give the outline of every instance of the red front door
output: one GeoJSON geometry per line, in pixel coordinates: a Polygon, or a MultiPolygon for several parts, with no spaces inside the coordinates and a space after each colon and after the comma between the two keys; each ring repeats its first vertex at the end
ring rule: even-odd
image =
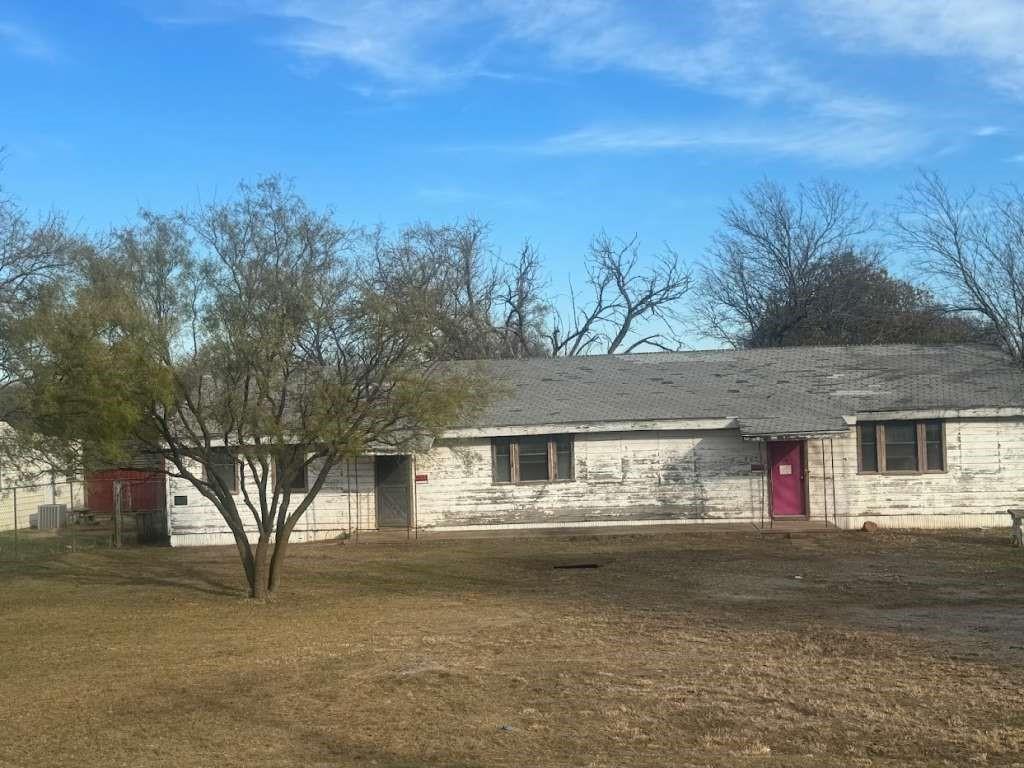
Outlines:
{"type": "Polygon", "coordinates": [[[772,499],[771,511],[774,517],[798,516],[805,515],[803,486],[802,445],[801,441],[768,442],[768,450],[771,475],[770,480],[772,499]]]}

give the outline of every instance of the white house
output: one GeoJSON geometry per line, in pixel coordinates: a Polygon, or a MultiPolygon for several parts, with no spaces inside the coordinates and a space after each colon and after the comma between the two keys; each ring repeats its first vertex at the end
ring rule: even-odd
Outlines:
{"type": "MultiPolygon", "coordinates": [[[[638,354],[481,363],[501,394],[475,423],[453,426],[427,453],[414,456],[361,456],[335,471],[294,534],[294,540],[326,539],[355,529],[408,528],[428,530],[741,522],[764,528],[796,520],[854,529],[866,521],[893,527],[975,527],[1007,524],[1006,508],[1024,505],[1024,372],[998,350],[978,345],[934,346],[894,345],[638,354]]],[[[232,537],[216,510],[184,480],[168,479],[168,527],[172,545],[232,543],[232,537]]]]}
{"type": "MultiPolygon", "coordinates": [[[[35,459],[23,452],[17,452],[20,456],[16,464],[9,457],[5,463],[0,463],[0,531],[28,528],[30,524],[30,516],[36,513],[40,505],[62,504],[71,509],[81,508],[84,498],[84,484],[78,480],[55,471],[42,459],[35,459]]],[[[8,423],[0,421],[0,443],[14,434],[14,430],[8,423]]]]}

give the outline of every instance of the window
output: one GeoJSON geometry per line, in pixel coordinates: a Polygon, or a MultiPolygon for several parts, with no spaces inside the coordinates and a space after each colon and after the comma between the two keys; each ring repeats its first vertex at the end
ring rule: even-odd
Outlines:
{"type": "Polygon", "coordinates": [[[919,470],[917,431],[915,423],[890,423],[883,426],[885,467],[887,472],[915,472],[919,470]]]}
{"type": "Polygon", "coordinates": [[[939,421],[903,421],[899,422],[867,422],[858,424],[858,470],[862,473],[904,474],[944,472],[946,468],[943,422],[939,421]]]}
{"type": "Polygon", "coordinates": [[[217,477],[223,485],[233,493],[238,492],[238,463],[233,451],[226,448],[216,448],[211,450],[211,454],[207,469],[207,478],[211,483],[217,477]]]}
{"type": "Polygon", "coordinates": [[[860,445],[859,447],[860,469],[861,472],[878,472],[878,462],[876,424],[858,424],[860,445]]]}
{"type": "Polygon", "coordinates": [[[518,481],[523,482],[545,481],[550,479],[549,472],[548,439],[544,437],[530,437],[517,440],[516,445],[518,449],[518,481]]]}
{"type": "Polygon", "coordinates": [[[497,483],[505,482],[506,483],[511,482],[512,478],[511,469],[511,441],[507,439],[496,439],[493,443],[494,460],[493,475],[493,481],[497,483]]]}
{"type": "Polygon", "coordinates": [[[925,465],[928,471],[945,471],[945,460],[944,431],[942,422],[926,422],[924,425],[925,465]]]}
{"type": "Polygon", "coordinates": [[[498,483],[529,483],[573,480],[574,476],[573,467],[573,437],[568,435],[555,436],[527,436],[515,438],[495,438],[492,443],[493,469],[493,482],[498,483]]]}
{"type": "Polygon", "coordinates": [[[572,479],[574,475],[573,470],[573,444],[571,436],[559,436],[555,438],[555,461],[556,479],[572,479]]]}
{"type": "Polygon", "coordinates": [[[291,455],[287,455],[287,467],[281,456],[276,459],[274,468],[275,476],[283,487],[287,480],[290,490],[304,492],[308,490],[308,466],[304,463],[305,457],[296,450],[288,448],[287,452],[291,455]],[[286,479],[286,469],[291,470],[291,476],[286,479]]]}

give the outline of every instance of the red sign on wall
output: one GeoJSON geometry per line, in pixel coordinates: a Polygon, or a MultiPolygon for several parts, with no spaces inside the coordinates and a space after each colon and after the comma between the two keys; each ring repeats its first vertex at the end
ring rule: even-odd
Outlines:
{"type": "Polygon", "coordinates": [[[415,482],[420,483],[424,483],[428,482],[428,474],[415,474],[415,482]]]}

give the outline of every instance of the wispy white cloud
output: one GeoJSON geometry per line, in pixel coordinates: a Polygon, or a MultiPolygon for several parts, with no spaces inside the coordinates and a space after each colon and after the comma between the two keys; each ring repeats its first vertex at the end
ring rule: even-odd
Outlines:
{"type": "MultiPolygon", "coordinates": [[[[723,103],[746,109],[746,122],[776,118],[765,135],[751,129],[745,134],[699,132],[700,147],[744,148],[779,154],[803,152],[835,162],[878,163],[904,158],[926,146],[936,134],[936,124],[945,120],[949,135],[988,137],[1005,131],[998,125],[971,126],[935,114],[925,98],[887,98],[884,86],[816,68],[814,50],[839,42],[866,55],[876,55],[879,48],[914,54],[971,56],[1006,88],[1024,62],[1016,40],[1024,38],[1019,0],[710,0],[678,6],[633,3],[628,0],[482,0],[470,4],[454,0],[218,0],[212,5],[194,0],[149,0],[193,4],[167,16],[199,23],[207,16],[259,20],[263,37],[310,62],[342,61],[367,75],[351,79],[350,88],[372,97],[417,94],[483,77],[517,79],[612,72],[636,74],[672,86],[724,98],[723,103]],[[792,23],[778,23],[782,11],[792,23]]],[[[637,131],[603,131],[606,151],[622,151],[632,140],[652,148],[661,143],[688,143],[687,131],[642,128],[637,131]]],[[[599,151],[602,141],[594,140],[589,151],[599,151]]],[[[587,132],[566,135],[581,141],[587,132]]]]}
{"type": "Polygon", "coordinates": [[[816,18],[819,28],[851,45],[862,44],[870,48],[880,43],[892,50],[931,57],[957,57],[981,67],[990,83],[1024,99],[1024,7],[1019,0],[804,0],[805,5],[816,18]]]}
{"type": "Polygon", "coordinates": [[[1018,163],[1024,163],[1024,153],[1020,153],[1010,157],[1008,160],[1009,162],[1018,163]]]}
{"type": "MultiPolygon", "coordinates": [[[[286,26],[271,41],[305,57],[345,61],[389,83],[392,88],[410,92],[480,77],[518,77],[539,61],[555,69],[573,73],[615,70],[644,74],[671,83],[760,104],[777,101],[813,105],[825,111],[887,111],[893,106],[867,94],[851,94],[809,75],[805,68],[764,44],[763,25],[771,0],[708,0],[702,5],[666,11],[672,19],[650,18],[640,6],[624,0],[480,0],[470,4],[455,0],[220,0],[214,19],[230,11],[241,16],[278,20],[286,26]]],[[[179,10],[159,18],[200,20],[211,11],[179,10]]]]}
{"type": "Polygon", "coordinates": [[[473,199],[477,196],[459,185],[446,184],[416,188],[415,193],[416,197],[428,202],[445,204],[460,203],[464,203],[473,199]]]}
{"type": "Polygon", "coordinates": [[[996,125],[984,125],[976,128],[971,132],[975,136],[984,138],[1006,134],[1007,130],[1005,127],[996,125]]]}
{"type": "Polygon", "coordinates": [[[44,60],[52,60],[56,58],[57,54],[56,48],[49,42],[33,30],[24,25],[8,21],[0,20],[0,48],[8,47],[16,53],[25,57],[44,60]]]}
{"type": "Polygon", "coordinates": [[[462,49],[458,55],[452,55],[441,49],[445,37],[472,21],[476,14],[453,0],[430,2],[415,0],[398,4],[379,0],[367,2],[336,2],[313,0],[264,0],[248,4],[258,14],[287,20],[290,24],[274,41],[307,57],[345,60],[393,83],[404,85],[435,85],[475,74],[482,68],[475,51],[462,49]]]}
{"type": "Polygon", "coordinates": [[[665,125],[656,126],[592,127],[551,137],[520,148],[537,153],[555,155],[614,153],[737,151],[760,155],[794,157],[835,166],[872,166],[900,160],[922,149],[928,140],[916,131],[883,126],[868,126],[855,123],[814,123],[797,125],[778,124],[744,127],[665,125]]]}

